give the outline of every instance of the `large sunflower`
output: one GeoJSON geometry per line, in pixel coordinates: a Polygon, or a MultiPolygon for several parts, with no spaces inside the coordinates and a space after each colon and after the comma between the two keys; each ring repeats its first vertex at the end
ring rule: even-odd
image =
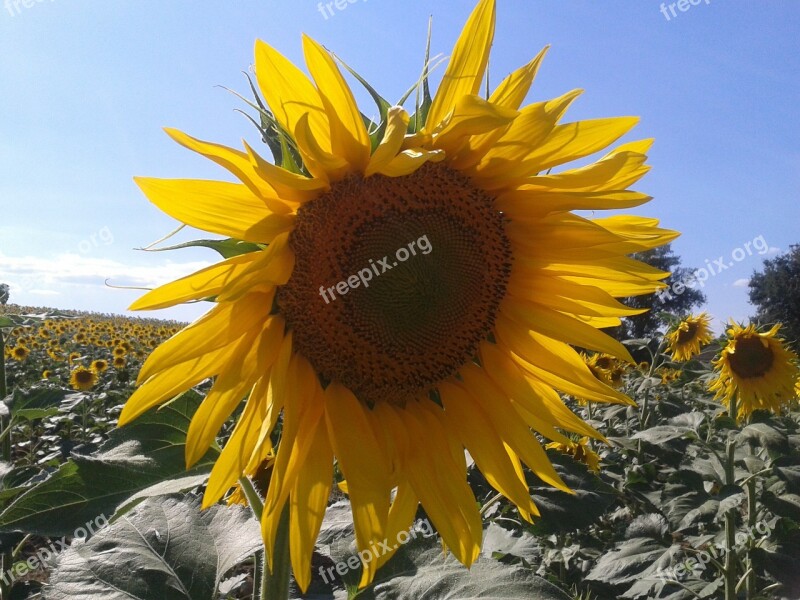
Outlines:
{"type": "MultiPolygon", "coordinates": [[[[645,174],[649,140],[623,144],[588,166],[552,173],[550,169],[596,153],[630,131],[638,120],[626,117],[559,123],[580,90],[521,108],[545,52],[505,78],[487,100],[479,96],[494,33],[495,1],[481,0],[455,46],[437,93],[412,119],[400,105],[386,109],[381,124],[368,128],[333,57],[315,41],[302,38],[310,78],[265,42],[256,42],[256,76],[284,140],[280,166],[267,161],[246,145],[243,152],[167,130],[176,141],[229,169],[242,183],[141,178],[136,181],[155,206],[187,225],[258,245],[260,249],[234,257],[146,294],[131,308],[156,309],[199,299],[215,298],[211,311],[158,347],[141,368],[139,386],[120,415],[122,425],[211,376],[215,381],[192,421],[187,440],[187,465],[204,455],[224,422],[246,395],[244,410],[212,471],[204,499],[206,507],[218,501],[243,474],[252,475],[273,450],[271,434],[281,413],[284,419],[262,518],[266,547],[272,549],[283,507],[290,505],[291,559],[301,589],[309,585],[312,550],[327,504],[335,459],[347,482],[359,550],[365,550],[409,527],[420,502],[450,550],[467,566],[477,558],[482,536],[481,518],[466,477],[465,447],[491,484],[517,506],[525,519],[538,514],[523,477],[522,462],[547,483],[566,490],[533,432],[557,442],[569,443],[560,430],[597,438],[602,437],[565,407],[557,391],[596,401],[627,403],[631,400],[594,377],[572,345],[632,360],[625,347],[597,329],[619,324],[619,317],[639,313],[614,298],[653,293],[666,274],[626,256],[670,242],[678,234],[658,228],[655,219],[623,216],[589,219],[569,212],[576,209],[620,209],[644,204],[650,197],[627,188],[645,174]]],[[[390,553],[364,565],[362,584],[369,582],[390,553]]]]}
{"type": "Polygon", "coordinates": [[[711,317],[704,312],[697,315],[691,315],[682,320],[673,330],[666,335],[667,349],[672,355],[672,360],[683,362],[700,353],[701,346],[710,343],[713,339],[713,334],[710,327],[711,317]]]}
{"type": "Polygon", "coordinates": [[[753,323],[744,327],[732,321],[727,333],[729,342],[714,362],[718,375],[708,388],[722,401],[727,403],[731,412],[735,402],[737,418],[744,419],[757,409],[778,412],[793,399],[795,383],[799,375],[797,355],[785,346],[783,342],[777,335],[781,325],[777,324],[768,331],[760,333],[753,323]]]}

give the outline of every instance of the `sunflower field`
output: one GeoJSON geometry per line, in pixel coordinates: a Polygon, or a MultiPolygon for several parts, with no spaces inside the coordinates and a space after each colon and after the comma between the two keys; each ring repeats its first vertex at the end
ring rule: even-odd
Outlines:
{"type": "MultiPolygon", "coordinates": [[[[389,546],[396,550],[368,586],[359,588],[361,567],[346,486],[339,471],[313,551],[310,583],[303,594],[292,579],[292,598],[479,598],[483,597],[564,599],[722,598],[728,576],[734,578],[739,597],[797,599],[800,581],[795,567],[800,550],[800,418],[796,399],[777,411],[754,407],[737,422],[709,389],[721,378],[711,361],[738,339],[711,339],[703,331],[680,344],[676,334],[703,319],[687,319],[661,340],[629,340],[627,346],[653,357],[634,366],[604,354],[583,355],[594,376],[627,394],[636,404],[605,405],[565,396],[565,407],[585,421],[584,432],[546,445],[547,457],[570,492],[557,489],[531,471],[523,473],[538,514],[528,520],[491,483],[471,457],[465,472],[484,523],[481,555],[469,571],[442,550],[442,541],[423,508],[416,509],[414,527],[375,547],[376,558],[389,546]]],[[[187,433],[209,383],[185,392],[162,409],[149,411],[127,430],[114,428],[145,356],[180,324],[75,313],[44,313],[42,309],[9,306],[2,318],[8,391],[3,432],[6,456],[2,466],[0,529],[7,568],[5,582],[10,598],[92,598],[194,599],[251,598],[257,589],[256,572],[262,568],[260,527],[244,505],[248,495],[239,485],[228,494],[225,503],[200,511],[200,501],[212,468],[241,414],[229,419],[210,451],[188,472],[184,463],[187,433]],[[75,380],[80,369],[92,374],[88,383],[75,380]]],[[[268,486],[274,458],[268,458],[252,479],[251,494],[268,486]]]]}
{"type": "Polygon", "coordinates": [[[710,314],[662,314],[662,329],[647,338],[617,340],[611,333],[626,320],[647,311],[624,302],[662,291],[670,274],[639,259],[679,237],[656,219],[628,214],[652,199],[634,188],[648,171],[649,137],[620,142],[639,122],[628,116],[568,121],[566,115],[582,89],[525,105],[548,47],[490,88],[487,72],[496,26],[496,0],[478,0],[447,59],[430,57],[430,36],[420,78],[397,103],[390,103],[350,66],[307,34],[302,39],[304,70],[267,42],[257,40],[249,94],[240,96],[265,145],[233,148],[168,128],[171,139],[226,171],[229,180],[135,177],[146,200],[184,227],[215,236],[157,250],[201,247],[219,261],[142,293],[130,310],[151,312],[192,302],[208,310],[191,324],[9,305],[7,287],[0,311],[0,559],[0,599],[275,600],[461,600],[484,598],[562,600],[800,599],[800,365],[795,341],[781,336],[781,323],[730,323],[715,334],[710,314]],[[375,118],[366,116],[350,84],[374,101],[375,118]],[[428,77],[440,65],[444,74],[434,91],[428,77]]]}

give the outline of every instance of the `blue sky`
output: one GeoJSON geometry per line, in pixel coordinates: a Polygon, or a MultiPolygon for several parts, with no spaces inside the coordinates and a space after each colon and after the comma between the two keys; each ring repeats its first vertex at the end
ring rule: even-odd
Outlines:
{"type": "MultiPolygon", "coordinates": [[[[150,287],[217,260],[212,252],[198,249],[153,254],[136,250],[170,232],[177,224],[149,204],[132,181],[133,176],[228,178],[223,170],[171,142],[161,127],[176,127],[201,138],[239,147],[242,137],[257,145],[258,133],[235,109],[243,105],[219,85],[246,92],[242,71],[251,67],[254,39],[262,38],[300,63],[300,33],[305,32],[332,49],[394,101],[419,77],[429,15],[434,15],[433,53],[448,53],[474,2],[470,0],[391,2],[384,0],[340,0],[328,9],[313,0],[235,0],[227,3],[208,0],[11,0],[0,7],[0,281],[11,283],[14,302],[122,313],[139,292],[104,285],[150,287]]],[[[710,277],[704,288],[716,319],[748,317],[746,280],[763,260],[799,241],[800,123],[796,115],[800,91],[799,2],[780,0],[767,3],[730,0],[701,0],[683,12],[653,0],[498,0],[498,24],[490,72],[494,84],[548,44],[553,44],[529,100],[550,98],[577,87],[587,90],[568,115],[573,119],[623,115],[642,116],[633,136],[657,138],[650,159],[653,169],[638,187],[656,199],[635,212],[660,218],[663,225],[684,232],[674,246],[686,266],[703,267],[722,258],[727,269],[710,277]]],[[[159,316],[192,319],[205,308],[197,305],[158,312],[159,316]]],[[[202,236],[181,232],[176,241],[202,236]]],[[[359,92],[369,113],[369,100],[359,92]]]]}

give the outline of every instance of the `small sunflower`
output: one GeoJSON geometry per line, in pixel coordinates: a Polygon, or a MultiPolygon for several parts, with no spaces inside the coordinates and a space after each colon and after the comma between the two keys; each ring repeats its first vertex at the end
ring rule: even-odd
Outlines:
{"type": "Polygon", "coordinates": [[[656,370],[656,374],[660,375],[662,384],[669,384],[675,381],[679,380],[682,375],[682,371],[678,369],[671,368],[665,367],[661,367],[656,370]]]}
{"type": "Polygon", "coordinates": [[[128,350],[124,347],[120,345],[117,345],[113,350],[113,356],[116,357],[123,357],[127,356],[128,352],[128,350]]]}
{"type": "Polygon", "coordinates": [[[11,349],[10,353],[10,357],[18,362],[22,362],[26,360],[30,354],[30,349],[23,345],[17,345],[11,349]]]}
{"type": "MultiPolygon", "coordinates": [[[[367,128],[351,91],[331,54],[308,36],[302,40],[310,78],[266,42],[256,42],[255,75],[288,150],[273,164],[247,145],[242,152],[168,129],[170,137],[231,171],[242,183],[138,178],[137,183],[152,203],[186,225],[258,245],[258,250],[229,259],[145,294],[132,309],[156,309],[213,297],[213,309],[155,349],[140,369],[139,387],[124,406],[120,426],[212,376],[216,379],[189,427],[185,456],[190,466],[203,456],[224,423],[246,396],[243,412],[210,475],[203,505],[215,504],[243,474],[251,476],[273,450],[271,435],[281,412],[283,426],[264,505],[262,528],[270,559],[283,506],[290,505],[290,555],[300,589],[308,588],[313,547],[327,505],[335,459],[346,481],[360,551],[409,527],[420,502],[451,552],[467,566],[478,557],[483,532],[479,510],[466,478],[465,447],[489,481],[529,519],[538,514],[523,475],[522,462],[550,485],[567,490],[533,432],[564,443],[563,430],[597,438],[602,437],[565,407],[558,390],[590,401],[632,403],[625,395],[594,377],[573,346],[633,361],[625,347],[599,330],[641,311],[623,306],[616,298],[653,293],[667,274],[627,256],[671,242],[678,233],[660,228],[656,219],[620,215],[589,220],[572,210],[622,209],[647,203],[649,196],[627,189],[647,172],[646,155],[652,140],[627,142],[585,167],[557,169],[607,148],[632,129],[638,120],[630,117],[561,122],[580,90],[522,107],[546,51],[506,77],[487,99],[480,95],[495,29],[495,0],[480,0],[457,41],[438,91],[411,117],[401,105],[383,109],[381,122],[367,128]]],[[[364,565],[361,585],[367,585],[392,552],[364,565]]]]}
{"type": "Polygon", "coordinates": [[[727,403],[731,412],[735,398],[738,419],[745,419],[754,411],[760,409],[777,413],[794,398],[796,382],[800,374],[797,355],[787,347],[777,334],[781,325],[777,324],[768,331],[760,332],[753,323],[744,327],[732,321],[727,333],[729,340],[727,345],[713,362],[719,376],[708,386],[722,402],[727,403]]]}
{"type": "Polygon", "coordinates": [[[591,449],[588,437],[582,437],[578,442],[568,441],[567,443],[557,442],[551,442],[546,445],[546,449],[554,449],[570,455],[576,460],[585,464],[593,471],[599,473],[600,469],[600,458],[598,454],[591,449]]]}
{"type": "Polygon", "coordinates": [[[125,368],[127,364],[127,361],[125,357],[120,357],[118,356],[113,358],[112,364],[115,369],[120,370],[125,368]]]}
{"type": "Polygon", "coordinates": [[[688,361],[694,356],[700,353],[701,346],[710,343],[713,339],[713,334],[710,327],[711,317],[704,312],[696,316],[690,315],[679,323],[665,338],[668,343],[667,350],[672,353],[672,360],[680,362],[688,361]]]}
{"type": "Polygon", "coordinates": [[[97,373],[93,370],[82,367],[78,367],[73,369],[70,376],[70,384],[73,389],[80,391],[89,391],[97,384],[98,378],[97,373]]]}
{"type": "Polygon", "coordinates": [[[44,370],[42,374],[42,379],[45,380],[50,379],[52,376],[52,372],[49,370],[44,370]]]}
{"type": "Polygon", "coordinates": [[[103,359],[97,359],[92,362],[90,367],[94,372],[99,374],[105,372],[108,368],[108,361],[103,359]]]}

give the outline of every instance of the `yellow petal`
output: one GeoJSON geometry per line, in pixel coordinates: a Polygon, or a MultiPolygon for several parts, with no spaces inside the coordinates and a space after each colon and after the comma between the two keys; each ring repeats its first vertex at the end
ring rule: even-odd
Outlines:
{"type": "Polygon", "coordinates": [[[587,120],[557,126],[547,138],[547,139],[526,156],[525,162],[532,174],[550,168],[590,155],[610,145],[634,127],[640,120],[636,117],[619,117],[603,119],[587,120]]]}
{"type": "Polygon", "coordinates": [[[504,394],[492,382],[476,364],[461,371],[464,378],[463,388],[473,405],[483,412],[494,425],[497,431],[502,432],[503,440],[528,466],[540,479],[557,488],[570,493],[571,491],[556,472],[538,441],[527,426],[516,417],[513,408],[504,394]]]}
{"type": "Polygon", "coordinates": [[[447,422],[469,452],[483,475],[491,485],[524,511],[529,512],[537,512],[524,481],[520,479],[503,445],[505,432],[501,433],[494,428],[491,418],[464,389],[454,384],[446,382],[438,385],[445,411],[447,422]]]}
{"type": "Polygon", "coordinates": [[[192,227],[249,242],[268,243],[279,233],[290,230],[294,223],[294,216],[286,214],[276,214],[269,211],[263,202],[244,185],[216,181],[143,178],[135,178],[136,182],[150,201],[170,216],[192,227]]]}
{"type": "MultiPolygon", "coordinates": [[[[396,494],[390,508],[386,531],[386,539],[390,541],[397,540],[402,532],[408,532],[411,526],[419,504],[418,500],[410,484],[406,481],[401,481],[398,486],[396,494]]],[[[385,551],[378,556],[376,568],[379,569],[392,558],[399,548],[398,544],[391,544],[389,552],[385,551]]]]}
{"type": "Polygon", "coordinates": [[[326,511],[333,477],[333,454],[325,427],[317,426],[303,469],[298,476],[291,494],[290,503],[290,556],[294,575],[302,592],[306,592],[311,580],[311,562],[316,540],[326,511]]]}
{"type": "Polygon", "coordinates": [[[494,35],[495,21],[495,0],[481,0],[470,16],[455,45],[442,81],[434,98],[428,114],[425,129],[431,131],[436,128],[453,109],[460,98],[466,95],[473,95],[478,93],[485,71],[494,35]]]}
{"type": "Polygon", "coordinates": [[[261,91],[279,124],[294,137],[297,124],[303,115],[308,115],[309,126],[315,140],[324,151],[330,153],[332,150],[328,117],[318,91],[305,74],[283,55],[263,41],[257,40],[255,48],[255,64],[257,80],[261,91]]]}
{"type": "Polygon", "coordinates": [[[220,302],[236,300],[248,293],[255,291],[271,290],[273,286],[282,285],[288,282],[294,267],[295,257],[288,242],[289,234],[285,233],[277,236],[273,241],[264,251],[256,253],[256,257],[239,276],[223,289],[217,298],[220,302]]]}
{"type": "Polygon", "coordinates": [[[495,90],[491,95],[489,99],[490,102],[497,105],[518,110],[528,93],[539,69],[544,57],[549,49],[549,45],[543,48],[532,61],[508,75],[495,90]]]}
{"type": "Polygon", "coordinates": [[[506,299],[502,305],[503,313],[526,329],[539,332],[549,337],[586,349],[604,352],[635,365],[635,363],[628,350],[618,341],[599,330],[585,323],[551,309],[533,303],[520,300],[506,299]]]}
{"type": "Polygon", "coordinates": [[[567,344],[551,339],[534,331],[524,332],[517,325],[502,314],[498,317],[495,329],[499,340],[515,354],[518,364],[544,381],[563,391],[585,399],[616,403],[634,404],[627,396],[602,383],[594,377],[576,351],[567,344]]]}
{"type": "Polygon", "coordinates": [[[233,358],[228,368],[221,372],[192,419],[187,433],[186,448],[187,469],[203,456],[213,442],[221,427],[241,401],[243,397],[269,369],[277,356],[284,333],[284,322],[281,317],[267,319],[254,344],[241,348],[233,358]]]}
{"type": "Polygon", "coordinates": [[[205,489],[202,505],[204,509],[216,503],[236,482],[242,475],[249,459],[255,447],[261,425],[266,413],[268,377],[268,372],[254,387],[245,405],[242,416],[238,419],[231,435],[214,464],[205,489]]]}
{"type": "Polygon", "coordinates": [[[553,133],[557,123],[569,106],[583,91],[574,90],[555,99],[526,106],[506,130],[483,152],[476,152],[470,161],[461,161],[462,168],[467,168],[478,162],[474,170],[470,169],[470,173],[482,182],[490,182],[498,177],[505,181],[511,178],[526,177],[536,173],[536,166],[528,159],[553,133]]]}
{"type": "Polygon", "coordinates": [[[402,107],[397,106],[393,106],[389,108],[387,115],[387,124],[383,138],[370,159],[369,163],[364,173],[365,176],[369,176],[380,171],[380,169],[387,166],[398,154],[401,151],[410,118],[408,114],[402,107]]]}
{"type": "Polygon", "coordinates": [[[472,564],[479,554],[482,537],[482,522],[473,493],[466,480],[466,469],[457,464],[452,456],[448,439],[452,437],[444,425],[444,414],[438,406],[430,411],[424,408],[429,400],[411,402],[401,414],[408,436],[414,442],[409,445],[409,468],[405,471],[415,493],[443,540],[459,561],[468,566],[472,564]]]}
{"type": "MultiPolygon", "coordinates": [[[[522,414],[533,415],[553,427],[554,426],[598,439],[604,440],[603,436],[568,409],[559,396],[551,387],[535,384],[528,379],[517,364],[495,344],[484,342],[480,348],[480,356],[485,372],[512,402],[516,410],[522,414]]],[[[564,437],[559,434],[554,437],[546,436],[555,441],[566,442],[564,437]]],[[[544,434],[534,423],[533,427],[544,434]]]]}
{"type": "Polygon", "coordinates": [[[199,319],[170,338],[153,351],[146,360],[140,371],[138,381],[142,382],[157,372],[166,369],[227,345],[261,325],[269,314],[272,303],[271,295],[255,293],[242,298],[239,302],[219,304],[199,319]]]}
{"type": "Polygon", "coordinates": [[[166,128],[166,133],[181,145],[213,161],[227,169],[243,182],[266,205],[270,212],[278,214],[288,214],[296,209],[292,202],[287,202],[288,198],[280,198],[271,185],[260,177],[253,167],[246,153],[215,143],[203,141],[192,137],[176,129],[166,128]]]}
{"type": "Polygon", "coordinates": [[[129,310],[153,310],[173,306],[187,301],[204,299],[217,295],[243,273],[258,258],[258,253],[249,253],[244,255],[236,256],[159,287],[143,295],[130,306],[129,310]]]}
{"type": "Polygon", "coordinates": [[[320,147],[314,138],[308,123],[308,115],[304,114],[299,120],[295,131],[295,138],[305,166],[314,178],[324,181],[336,181],[341,179],[351,171],[351,167],[344,158],[327,152],[320,147]]]}
{"type": "Polygon", "coordinates": [[[483,134],[504,127],[510,123],[519,115],[518,111],[493,104],[476,95],[465,95],[458,99],[452,113],[448,115],[435,132],[434,147],[443,150],[448,154],[454,154],[462,145],[468,136],[483,134]]]}
{"type": "Polygon", "coordinates": [[[365,169],[370,157],[371,142],[361,115],[351,91],[329,53],[310,37],[303,35],[303,45],[307,66],[317,85],[321,100],[327,112],[331,128],[331,135],[332,154],[342,157],[356,170],[361,172],[365,169]]]}
{"type": "Polygon", "coordinates": [[[216,374],[227,364],[235,353],[241,338],[226,345],[163,370],[148,379],[132,394],[125,404],[119,418],[118,426],[122,426],[134,420],[146,411],[159,405],[186,391],[203,380],[216,374]]]}
{"type": "Polygon", "coordinates": [[[408,175],[416,171],[427,162],[437,163],[443,161],[446,157],[444,152],[440,150],[409,149],[401,152],[385,165],[375,169],[375,173],[382,174],[391,177],[399,177],[408,175]]]}
{"type": "MultiPolygon", "coordinates": [[[[373,542],[384,541],[389,509],[391,484],[389,478],[389,465],[378,442],[370,420],[365,413],[366,409],[347,388],[334,381],[325,391],[325,414],[328,431],[340,468],[347,482],[352,507],[356,539],[359,550],[367,550],[373,542]]],[[[364,564],[364,580],[372,581],[376,567],[375,562],[371,561],[364,564]]]]}
{"type": "Polygon", "coordinates": [[[283,197],[299,203],[303,203],[317,198],[320,194],[329,189],[329,183],[327,179],[310,178],[286,170],[268,162],[255,151],[248,143],[244,141],[244,145],[252,164],[261,177],[269,181],[271,186],[283,197]]]}

